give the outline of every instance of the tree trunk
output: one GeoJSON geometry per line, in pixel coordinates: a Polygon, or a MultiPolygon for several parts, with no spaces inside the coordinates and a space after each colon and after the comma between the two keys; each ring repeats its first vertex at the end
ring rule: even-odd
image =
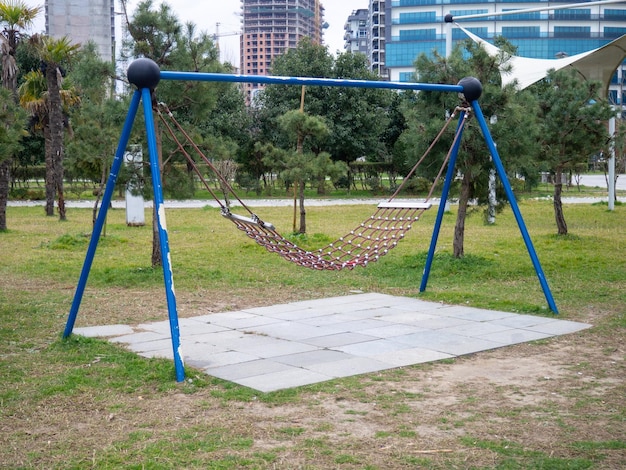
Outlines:
{"type": "MultiPolygon", "coordinates": [[[[299,233],[303,234],[306,233],[306,212],[304,206],[305,180],[303,178],[299,185],[294,180],[294,199],[297,190],[299,194],[300,222],[299,233]]],[[[298,133],[296,149],[296,152],[301,155],[303,152],[304,134],[298,133]]],[[[303,86],[302,93],[304,98],[304,92],[305,88],[303,86]]],[[[300,110],[303,112],[303,109],[300,110]]],[[[302,105],[303,107],[303,100],[302,105]]]]}
{"type": "MultiPolygon", "coordinates": [[[[1,63],[2,86],[11,91],[13,101],[19,105],[19,98],[17,88],[17,80],[18,70],[15,58],[15,53],[17,42],[17,35],[15,30],[5,30],[6,36],[2,35],[2,43],[0,48],[2,52],[1,63]]],[[[0,231],[5,231],[9,228],[7,226],[6,209],[9,195],[10,183],[10,170],[12,161],[12,157],[4,160],[0,165],[0,231]]]]}
{"type": "MultiPolygon", "coordinates": [[[[299,233],[303,234],[306,233],[306,212],[304,204],[305,196],[305,187],[306,183],[303,179],[300,183],[299,196],[300,218],[300,224],[299,233]]],[[[294,186],[294,190],[296,189],[294,186]]]]}
{"type": "Polygon", "coordinates": [[[7,227],[6,210],[9,192],[10,180],[10,175],[11,159],[7,157],[0,165],[0,231],[6,231],[7,227]]]}
{"type": "Polygon", "coordinates": [[[161,250],[161,246],[160,242],[159,235],[156,204],[153,204],[152,218],[153,238],[152,249],[151,262],[152,268],[156,268],[162,266],[161,250]]]}
{"type": "Polygon", "coordinates": [[[51,147],[50,151],[53,168],[53,172],[51,179],[58,196],[58,200],[60,220],[66,220],[64,199],[63,194],[63,185],[64,129],[64,120],[60,90],[60,75],[57,64],[49,62],[46,71],[46,80],[48,91],[49,121],[50,141],[51,147]]]}
{"type": "Polygon", "coordinates": [[[45,210],[46,216],[54,216],[55,187],[54,168],[54,161],[52,151],[50,128],[49,124],[45,124],[44,127],[45,153],[45,165],[46,169],[45,176],[45,191],[46,201],[45,210]]]}
{"type": "Polygon", "coordinates": [[[63,221],[67,220],[65,207],[64,196],[63,182],[64,176],[64,171],[62,159],[62,155],[56,155],[54,160],[55,164],[55,185],[58,199],[59,217],[60,220],[63,221]]]}
{"type": "Polygon", "coordinates": [[[568,231],[567,225],[564,216],[562,202],[562,169],[557,169],[555,176],[554,194],[553,201],[554,210],[557,227],[557,231],[558,235],[567,235],[568,231]]]}
{"type": "Polygon", "coordinates": [[[467,172],[462,178],[460,194],[458,204],[458,212],[454,231],[453,250],[453,254],[455,258],[462,258],[464,255],[464,237],[465,221],[466,217],[470,191],[470,177],[467,172]]]}

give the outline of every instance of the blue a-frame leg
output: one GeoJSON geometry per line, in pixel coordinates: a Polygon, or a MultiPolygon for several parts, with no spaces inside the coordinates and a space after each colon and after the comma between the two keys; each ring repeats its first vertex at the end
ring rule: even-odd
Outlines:
{"type": "Polygon", "coordinates": [[[156,137],[153,118],[150,87],[146,86],[134,92],[113,163],[100,208],[92,234],[83,266],[63,335],[64,339],[71,335],[83,295],[97,246],[106,218],[107,213],[133,125],[138,109],[140,100],[143,104],[152,181],[154,190],[154,205],[161,249],[161,257],[172,342],[176,379],[179,383],[184,381],[185,376],[183,360],[181,352],[179,327],[167,227],[157,150],[156,137]]]}
{"type": "MultiPolygon", "coordinates": [[[[491,155],[492,159],[502,183],[524,241],[549,307],[553,313],[558,314],[558,310],[530,237],[512,189],[507,177],[505,170],[477,99],[473,99],[471,103],[472,108],[480,127],[491,155]]],[[[433,260],[439,233],[451,184],[455,174],[455,166],[461,139],[458,137],[452,150],[445,179],[440,203],[420,286],[420,292],[424,292],[426,288],[433,260]]],[[[463,126],[464,111],[459,118],[459,126],[463,126]]],[[[462,133],[462,127],[456,130],[462,133]]]]}

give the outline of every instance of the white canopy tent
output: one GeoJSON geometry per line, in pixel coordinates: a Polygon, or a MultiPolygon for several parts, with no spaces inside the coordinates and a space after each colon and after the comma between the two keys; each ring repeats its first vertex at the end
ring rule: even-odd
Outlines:
{"type": "MultiPolygon", "coordinates": [[[[599,81],[604,85],[605,94],[607,94],[610,82],[616,70],[626,57],[626,34],[601,47],[575,55],[556,59],[539,59],[516,56],[511,56],[509,63],[512,67],[509,73],[501,72],[503,86],[517,80],[519,90],[523,89],[543,79],[551,69],[559,70],[568,67],[574,68],[587,80],[599,81]]],[[[490,55],[495,56],[501,53],[500,49],[477,36],[455,22],[455,25],[476,42],[481,44],[490,55]]]]}
{"type": "MultiPolygon", "coordinates": [[[[507,64],[511,65],[511,69],[506,71],[501,70],[502,86],[517,81],[518,88],[522,90],[546,77],[549,70],[559,70],[569,67],[573,68],[586,80],[600,81],[603,86],[605,96],[608,95],[611,80],[616,70],[626,58],[626,34],[599,48],[572,56],[555,59],[539,59],[516,56],[511,56],[507,64]]],[[[609,176],[608,193],[608,202],[609,210],[614,210],[615,190],[615,158],[613,148],[608,163],[609,176]]],[[[482,45],[490,55],[496,56],[502,53],[500,49],[472,33],[455,22],[455,26],[459,28],[474,41],[482,45]]],[[[609,134],[614,137],[615,131],[615,116],[609,122],[609,134]]],[[[613,4],[614,0],[609,0],[605,2],[613,4]]],[[[475,17],[484,15],[469,15],[475,17]]],[[[620,95],[620,101],[624,98],[620,95]]]]}

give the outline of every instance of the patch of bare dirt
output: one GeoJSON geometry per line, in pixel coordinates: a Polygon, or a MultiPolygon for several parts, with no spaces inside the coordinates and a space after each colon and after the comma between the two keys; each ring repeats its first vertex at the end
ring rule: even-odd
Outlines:
{"type": "MultiPolygon", "coordinates": [[[[174,436],[181,430],[198,433],[220,428],[225,434],[249,437],[253,443],[251,448],[229,452],[248,457],[260,452],[273,452],[277,458],[266,468],[361,468],[368,466],[387,469],[418,468],[420,463],[433,468],[477,468],[497,465],[505,454],[483,444],[492,443],[514,453],[541,452],[550,458],[597,458],[602,469],[622,469],[626,456],[624,449],[581,450],[575,443],[626,441],[626,430],[623,425],[626,367],[626,351],[620,333],[593,330],[529,344],[522,344],[447,361],[370,374],[351,380],[334,382],[320,388],[303,389],[294,401],[277,405],[257,398],[247,402],[223,399],[220,385],[209,386],[188,394],[178,391],[128,394],[105,397],[79,393],[70,397],[55,397],[41,401],[35,408],[16,410],[0,422],[0,461],[12,467],[62,467],[64,455],[81,456],[87,468],[103,453],[124,452],[124,446],[144,446],[174,436]],[[338,465],[338,454],[354,457],[338,465]],[[132,435],[145,435],[133,442],[132,435]]],[[[77,323],[82,326],[119,323],[134,324],[167,318],[162,290],[140,291],[109,289],[105,292],[87,292],[77,323]]],[[[258,292],[196,292],[177,295],[181,317],[272,304],[278,297],[283,302],[300,299],[297,292],[282,288],[258,292]]],[[[207,461],[222,454],[210,454],[207,461]]]]}

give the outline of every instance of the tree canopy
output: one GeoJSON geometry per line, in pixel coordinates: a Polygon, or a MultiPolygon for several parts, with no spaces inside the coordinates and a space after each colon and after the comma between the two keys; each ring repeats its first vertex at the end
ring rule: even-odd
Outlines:
{"type": "MultiPolygon", "coordinates": [[[[376,89],[356,89],[352,88],[311,86],[305,89],[303,110],[308,114],[323,117],[329,129],[329,135],[319,148],[329,153],[334,160],[341,160],[348,163],[362,157],[377,161],[384,157],[386,147],[381,143],[381,139],[390,121],[387,112],[394,95],[393,91],[376,89]]],[[[315,44],[305,39],[299,43],[297,47],[276,58],[272,70],[272,75],[329,78],[345,78],[371,80],[379,80],[369,69],[366,56],[362,54],[342,53],[335,59],[324,46],[315,44]]],[[[281,136],[276,133],[275,119],[290,110],[299,109],[303,98],[302,88],[284,85],[271,85],[266,88],[262,95],[260,117],[263,121],[264,139],[280,145],[281,136]]]]}
{"type": "MultiPolygon", "coordinates": [[[[457,45],[448,59],[436,54],[432,58],[423,54],[416,61],[416,72],[421,82],[433,83],[456,84],[464,77],[476,77],[481,83],[484,89],[479,102],[484,115],[490,118],[492,135],[501,153],[505,165],[514,177],[516,170],[530,167],[537,149],[536,143],[538,130],[534,112],[527,112],[533,101],[526,93],[518,93],[513,86],[501,87],[499,68],[501,58],[490,57],[483,48],[470,40],[457,45]]],[[[488,201],[489,174],[493,167],[485,140],[476,121],[471,118],[467,124],[458,157],[457,168],[461,178],[458,195],[459,202],[453,246],[455,256],[460,257],[464,255],[464,225],[470,199],[485,205],[488,201]]],[[[415,163],[430,145],[448,117],[459,107],[468,107],[455,94],[430,91],[424,91],[404,101],[404,110],[407,127],[400,137],[400,144],[408,161],[415,163]]],[[[455,131],[453,127],[447,129],[448,137],[442,140],[433,148],[431,157],[418,174],[428,178],[435,176],[448,152],[455,131]]],[[[499,200],[501,207],[506,201],[503,193],[499,200]]]]}
{"type": "Polygon", "coordinates": [[[599,82],[583,80],[575,70],[562,70],[560,71],[549,71],[547,78],[534,86],[538,99],[538,116],[541,124],[540,141],[540,156],[547,169],[555,175],[554,198],[555,218],[559,235],[566,235],[568,231],[563,211],[561,196],[562,190],[562,175],[582,164],[586,166],[589,156],[602,151],[608,154],[609,137],[606,122],[615,113],[611,108],[606,98],[600,95],[602,87],[599,82]]]}

